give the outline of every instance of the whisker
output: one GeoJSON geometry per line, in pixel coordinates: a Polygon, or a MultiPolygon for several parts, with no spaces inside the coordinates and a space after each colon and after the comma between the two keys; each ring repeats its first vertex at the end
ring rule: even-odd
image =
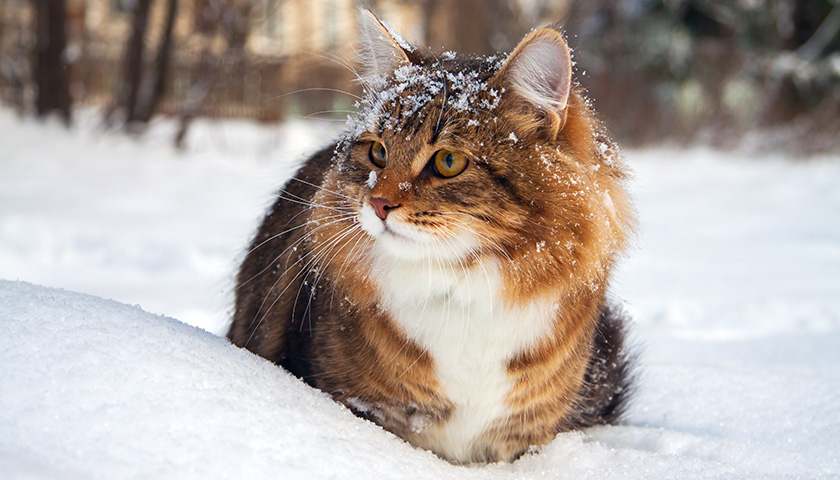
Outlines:
{"type": "Polygon", "coordinates": [[[343,208],[337,207],[332,207],[324,205],[312,203],[311,202],[299,200],[292,198],[285,197],[281,195],[277,195],[276,199],[277,198],[291,202],[300,205],[307,207],[318,208],[329,210],[338,211],[349,211],[350,207],[343,208]]]}
{"type": "MultiPolygon", "coordinates": [[[[285,276],[289,269],[279,276],[270,289],[260,305],[255,316],[256,326],[253,328],[251,338],[276,304],[301,275],[307,276],[311,271],[311,267],[317,260],[320,252],[327,248],[331,248],[334,240],[347,230],[357,227],[356,225],[350,225],[332,236],[326,242],[307,252],[296,262],[290,268],[292,268],[302,262],[309,257],[305,265],[301,269],[295,277],[291,279],[270,305],[266,309],[262,316],[257,320],[264,308],[269,295],[277,285],[280,280],[285,276]]],[[[292,308],[293,315],[299,296],[300,286],[292,308]]],[[[253,320],[251,326],[254,326],[253,320]]]]}
{"type": "MultiPolygon", "coordinates": [[[[315,276],[311,285],[306,285],[306,277],[299,288],[295,305],[299,297],[302,286],[310,286],[310,291],[309,298],[303,316],[310,314],[309,321],[311,330],[311,310],[312,302],[317,292],[318,284],[326,273],[329,266],[335,258],[340,253],[340,249],[334,249],[333,247],[344,243],[344,239],[362,231],[357,225],[352,225],[350,228],[333,240],[327,248],[322,249],[322,254],[319,254],[315,261],[316,266],[320,265],[320,268],[308,268],[309,274],[314,272],[315,276]],[[334,251],[333,255],[328,260],[327,257],[334,251]]],[[[303,321],[299,327],[303,329],[303,321]]]]}
{"type": "MultiPolygon", "coordinates": [[[[353,217],[356,214],[343,214],[324,218],[327,219],[334,219],[327,223],[323,224],[319,224],[316,228],[287,247],[270,262],[268,262],[267,266],[247,280],[236,286],[237,290],[248,284],[270,269],[271,269],[275,262],[285,255],[291,249],[300,245],[301,242],[305,241],[306,237],[316,232],[321,229],[348,219],[353,217]]],[[[249,255],[267,243],[295,230],[305,227],[316,222],[310,221],[272,236],[252,248],[247,254],[249,255]]],[[[287,271],[289,265],[285,265],[287,271]]],[[[280,276],[285,275],[286,271],[280,276]]]]}
{"type": "MultiPolygon", "coordinates": [[[[287,254],[291,250],[295,249],[309,238],[320,230],[334,224],[346,220],[341,218],[318,226],[304,235],[288,246],[270,262],[268,264],[262,271],[243,284],[251,281],[269,269],[281,258],[287,254]]],[[[278,278],[278,279],[269,291],[273,289],[278,281],[287,275],[290,269],[293,268],[302,262],[312,252],[308,252],[297,259],[298,260],[290,266],[288,262],[289,258],[288,257],[283,272],[278,278]]],[[[262,307],[262,303],[261,306],[257,313],[258,314],[262,307]]],[[[292,282],[297,278],[293,278],[292,282]]]]}
{"type": "MultiPolygon", "coordinates": [[[[334,109],[328,110],[323,110],[311,113],[303,117],[303,119],[309,119],[321,114],[336,113],[349,113],[351,114],[356,112],[352,110],[334,109]]],[[[344,122],[347,121],[344,119],[332,119],[332,120],[344,122]]],[[[331,120],[329,119],[319,119],[322,120],[331,120]]]]}
{"type": "MultiPolygon", "coordinates": [[[[339,279],[343,277],[343,273],[347,265],[349,260],[353,259],[353,263],[355,263],[354,253],[360,242],[368,237],[362,233],[356,241],[342,264],[342,265],[338,272],[337,277],[339,279]]],[[[331,296],[330,305],[332,307],[333,302],[337,286],[337,282],[333,282],[333,287],[331,296]]],[[[360,228],[359,232],[364,233],[360,228]]],[[[360,253],[356,255],[362,255],[360,253]]]]}
{"type": "Polygon", "coordinates": [[[276,196],[282,198],[282,195],[287,195],[293,199],[315,207],[319,207],[323,205],[332,204],[336,203],[340,204],[344,201],[348,200],[357,204],[361,203],[360,201],[352,197],[335,192],[330,191],[319,186],[314,185],[293,177],[292,179],[314,187],[319,190],[344,198],[346,200],[333,200],[322,202],[316,202],[312,199],[299,196],[292,193],[285,189],[280,190],[276,196]]]}
{"type": "MultiPolygon", "coordinates": [[[[363,230],[357,225],[352,225],[354,226],[334,242],[336,243],[340,243],[345,246],[350,242],[353,241],[353,235],[361,234],[359,239],[357,239],[356,244],[362,238],[364,237],[363,230]],[[349,237],[349,242],[344,240],[349,237]]],[[[318,269],[315,281],[315,287],[324,276],[328,267],[332,264],[336,257],[341,253],[341,249],[336,249],[332,256],[324,262],[320,261],[318,263],[324,265],[324,268],[318,269]]],[[[327,254],[320,260],[324,260],[329,253],[328,251],[327,254]]],[[[340,278],[339,274],[338,278],[340,278]]],[[[334,286],[335,282],[333,282],[334,286]]]]}
{"type": "Polygon", "coordinates": [[[307,53],[332,62],[346,69],[352,73],[360,82],[365,82],[361,76],[358,72],[353,65],[340,56],[331,53],[323,50],[319,52],[308,50],[307,53]]]}
{"type": "MultiPolygon", "coordinates": [[[[472,234],[478,237],[493,251],[503,256],[508,260],[512,260],[506,249],[505,249],[495,241],[477,231],[469,225],[466,221],[459,218],[453,218],[453,216],[460,215],[473,219],[474,217],[464,213],[460,212],[436,211],[431,211],[433,213],[445,216],[452,222],[472,234]]],[[[478,252],[473,252],[477,254],[478,252]]]]}
{"type": "Polygon", "coordinates": [[[357,199],[341,193],[330,190],[320,185],[317,185],[298,178],[297,177],[293,177],[290,179],[299,182],[305,185],[313,187],[320,191],[323,191],[339,197],[344,198],[352,202],[354,202],[360,205],[361,201],[357,199]]]}
{"type": "MultiPolygon", "coordinates": [[[[490,276],[483,261],[479,261],[476,262],[480,269],[481,269],[487,283],[487,288],[488,298],[492,299],[494,296],[493,288],[490,276]]],[[[455,239],[463,244],[471,254],[477,254],[479,253],[460,236],[454,235],[449,227],[441,225],[439,228],[450,234],[455,239]]],[[[494,319],[494,312],[495,302],[491,301],[490,304],[490,317],[491,323],[494,319]]],[[[471,229],[467,228],[468,232],[471,229]]],[[[491,331],[492,329],[492,322],[491,324],[491,331]]]]}
{"type": "Polygon", "coordinates": [[[265,101],[275,101],[288,96],[311,91],[326,91],[345,94],[354,98],[358,100],[362,100],[362,97],[346,91],[339,89],[319,87],[311,87],[297,90],[290,92],[285,93],[268,99],[265,101]]]}

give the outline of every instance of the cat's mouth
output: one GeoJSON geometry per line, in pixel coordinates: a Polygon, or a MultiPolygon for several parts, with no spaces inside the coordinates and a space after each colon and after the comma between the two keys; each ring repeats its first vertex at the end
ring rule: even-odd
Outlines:
{"type": "Polygon", "coordinates": [[[418,231],[414,228],[401,224],[392,217],[384,220],[379,218],[376,214],[373,208],[369,205],[365,205],[359,212],[359,221],[363,230],[378,240],[383,239],[392,239],[407,242],[418,246],[434,242],[434,237],[430,234],[418,231]]]}
{"type": "Polygon", "coordinates": [[[397,219],[389,215],[387,219],[383,220],[378,217],[372,207],[366,205],[360,210],[358,219],[363,230],[375,240],[375,245],[377,249],[394,257],[411,260],[434,259],[445,262],[458,261],[470,255],[479,249],[478,240],[470,235],[460,235],[456,238],[442,239],[430,232],[423,231],[418,228],[402,223],[397,219]]]}

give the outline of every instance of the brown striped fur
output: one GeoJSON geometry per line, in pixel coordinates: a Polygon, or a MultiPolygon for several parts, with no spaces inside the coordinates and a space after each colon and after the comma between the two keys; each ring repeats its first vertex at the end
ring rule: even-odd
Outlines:
{"type": "Polygon", "coordinates": [[[545,444],[561,431],[615,421],[623,410],[629,391],[628,359],[624,351],[622,314],[605,306],[607,282],[616,257],[626,248],[635,217],[624,186],[627,176],[622,159],[578,87],[572,87],[566,107],[557,112],[538,107],[518,95],[509,73],[524,49],[538,41],[566,44],[554,27],[534,30],[506,60],[443,56],[406,48],[394,40],[395,63],[379,82],[370,84],[358,118],[337,143],[311,157],[280,193],[262,223],[237,277],[235,318],[228,334],[233,342],[275,362],[372,421],[416,445],[430,449],[454,462],[514,460],[531,446],[545,444]],[[375,240],[358,226],[359,209],[372,197],[387,198],[399,207],[391,215],[445,239],[467,230],[482,243],[443,267],[456,272],[472,272],[497,264],[502,286],[496,293],[500,305],[512,312],[535,305],[558,305],[549,331],[507,360],[506,371],[512,386],[504,398],[506,415],[497,419],[467,446],[466,454],[451,454],[435,439],[458,408],[441,385],[435,358],[394,321],[380,271],[374,269],[375,240]],[[442,178],[430,172],[429,160],[440,149],[462,152],[471,160],[467,169],[455,178],[442,178]],[[482,87],[469,95],[470,108],[458,109],[451,102],[468,87],[449,81],[461,72],[482,87]],[[443,90],[428,96],[430,82],[401,78],[399,67],[439,77],[443,90]],[[374,140],[388,146],[388,163],[384,169],[372,165],[368,153],[374,140]],[[387,103],[380,100],[388,91],[399,93],[387,103]]]}

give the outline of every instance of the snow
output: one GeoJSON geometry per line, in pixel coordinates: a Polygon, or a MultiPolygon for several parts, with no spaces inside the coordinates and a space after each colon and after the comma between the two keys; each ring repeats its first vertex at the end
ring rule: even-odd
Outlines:
{"type": "Polygon", "coordinates": [[[377,177],[377,172],[372,170],[369,175],[368,179],[366,182],[366,186],[371,189],[373,189],[376,185],[378,180],[377,177]]]}
{"type": "Polygon", "coordinates": [[[12,113],[0,109],[0,278],[25,280],[48,286],[63,287],[138,304],[155,313],[164,313],[219,333],[228,319],[225,307],[236,264],[277,187],[291,175],[294,166],[308,150],[327,145],[335,131],[329,124],[295,122],[280,130],[242,122],[198,122],[191,134],[184,154],[172,150],[172,124],[157,124],[148,137],[138,141],[114,134],[103,134],[95,128],[98,116],[80,114],[79,125],[69,133],[53,125],[45,128],[27,119],[22,125],[12,113]]]}
{"type": "MultiPolygon", "coordinates": [[[[428,109],[432,99],[443,92],[446,108],[463,114],[463,119],[477,124],[478,120],[467,118],[478,112],[492,112],[500,104],[504,88],[497,90],[489,85],[485,74],[478,70],[451,72],[452,67],[444,64],[452,59],[447,55],[442,55],[429,66],[409,64],[401,65],[394,69],[392,76],[381,76],[375,79],[366,79],[363,96],[355,105],[359,112],[348,116],[344,133],[340,139],[339,151],[344,149],[366,131],[374,131],[384,128],[399,132],[422,116],[428,116],[428,109]],[[400,108],[393,107],[396,101],[400,102],[400,108]]],[[[496,57],[484,58],[486,67],[496,71],[501,67],[502,61],[496,57]]]]}
{"type": "Polygon", "coordinates": [[[612,292],[636,316],[632,337],[640,353],[638,391],[624,424],[559,435],[552,443],[512,464],[455,467],[412,447],[349,412],[280,369],[214,335],[225,331],[235,268],[263,211],[303,154],[328,143],[335,131],[327,124],[297,122],[274,128],[235,122],[197,124],[183,154],[169,148],[172,125],[162,122],[142,141],[96,132],[89,117],[72,131],[19,119],[0,109],[0,279],[0,334],[0,478],[415,478],[419,479],[654,478],[835,478],[840,476],[840,192],[840,157],[797,162],[704,150],[627,151],[627,160],[637,173],[633,185],[641,218],[638,246],[617,271],[612,292]]]}
{"type": "Polygon", "coordinates": [[[269,474],[281,478],[327,478],[357,469],[363,455],[374,465],[385,462],[395,477],[409,478],[411,470],[431,460],[369,423],[357,420],[350,412],[311,388],[302,387],[291,375],[209,333],[168,318],[151,315],[139,309],[99,298],[6,281],[0,283],[0,295],[3,362],[0,369],[5,387],[0,394],[3,407],[0,470],[24,471],[17,458],[22,457],[27,468],[34,463],[47,479],[68,472],[95,478],[267,478],[269,474]],[[331,451],[330,462],[313,462],[312,454],[328,446],[331,451]],[[382,450],[409,457],[408,461],[376,460],[382,450]]]}

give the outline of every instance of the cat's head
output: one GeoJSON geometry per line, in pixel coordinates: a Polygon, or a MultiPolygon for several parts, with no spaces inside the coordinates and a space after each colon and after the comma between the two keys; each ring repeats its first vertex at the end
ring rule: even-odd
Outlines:
{"type": "Polygon", "coordinates": [[[465,265],[486,256],[510,263],[506,271],[525,288],[567,282],[574,276],[590,284],[602,282],[615,253],[623,247],[632,214],[622,184],[624,173],[620,157],[573,82],[571,53],[561,33],[552,26],[531,31],[510,55],[485,58],[462,56],[449,52],[434,54],[412,47],[367,11],[361,13],[361,56],[365,95],[336,150],[334,162],[315,203],[325,206],[312,214],[323,230],[321,241],[327,241],[349,223],[358,222],[362,235],[346,235],[358,255],[382,255],[404,260],[465,265]],[[354,216],[336,221],[334,205],[352,205],[354,216]]]}

